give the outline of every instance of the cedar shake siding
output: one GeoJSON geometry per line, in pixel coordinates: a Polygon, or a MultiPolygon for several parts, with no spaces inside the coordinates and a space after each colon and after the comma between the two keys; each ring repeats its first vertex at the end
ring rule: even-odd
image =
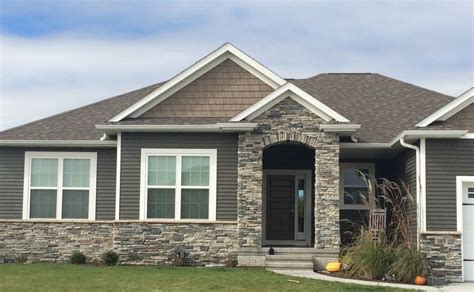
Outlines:
{"type": "Polygon", "coordinates": [[[223,121],[227,120],[258,101],[265,96],[271,93],[274,90],[268,85],[232,61],[228,59],[195,80],[141,116],[147,118],[224,118],[223,121]]]}
{"type": "Polygon", "coordinates": [[[25,151],[73,152],[97,152],[97,178],[96,201],[96,220],[114,220],[115,208],[116,152],[116,148],[107,149],[101,148],[97,149],[55,148],[30,148],[0,147],[0,219],[22,219],[22,214],[24,175],[24,163],[25,151]]]}
{"type": "Polygon", "coordinates": [[[453,127],[451,128],[468,130],[470,133],[474,133],[474,104],[471,104],[465,108],[461,111],[454,115],[452,117],[445,121],[446,125],[453,127]]]}
{"type": "Polygon", "coordinates": [[[446,140],[426,139],[426,199],[427,231],[456,231],[457,227],[456,216],[456,176],[470,176],[474,175],[474,140],[470,139],[450,140],[446,140]]]}
{"type": "Polygon", "coordinates": [[[140,179],[141,148],[172,148],[195,149],[217,149],[217,220],[236,220],[237,214],[237,134],[217,134],[201,133],[197,134],[185,133],[176,134],[168,133],[123,133],[121,145],[122,152],[121,163],[121,172],[120,219],[139,219],[140,179]]]}

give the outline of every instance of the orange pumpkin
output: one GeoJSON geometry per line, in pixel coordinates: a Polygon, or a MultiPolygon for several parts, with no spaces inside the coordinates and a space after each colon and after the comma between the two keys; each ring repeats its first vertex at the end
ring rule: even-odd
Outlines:
{"type": "Polygon", "coordinates": [[[417,276],[415,279],[415,284],[418,285],[425,285],[426,283],[426,279],[422,276],[417,276]]]}

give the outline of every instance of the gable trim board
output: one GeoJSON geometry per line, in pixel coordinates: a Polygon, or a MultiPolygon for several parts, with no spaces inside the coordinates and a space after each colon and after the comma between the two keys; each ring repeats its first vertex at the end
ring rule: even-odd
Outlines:
{"type": "Polygon", "coordinates": [[[231,119],[230,122],[236,122],[244,120],[244,119],[251,120],[255,118],[265,111],[286,98],[289,97],[322,118],[326,121],[333,119],[338,122],[349,123],[349,120],[327,106],[293,84],[291,83],[287,83],[280,87],[273,92],[254,104],[231,119]]]}
{"type": "Polygon", "coordinates": [[[135,103],[110,119],[109,122],[118,122],[127,117],[135,118],[152,108],[169,97],[173,94],[227,59],[230,59],[245,69],[270,86],[275,89],[288,82],[249,56],[231,44],[226,43],[176,76],[135,103]]]}
{"type": "Polygon", "coordinates": [[[426,127],[432,123],[436,121],[445,121],[468,106],[474,102],[474,88],[472,88],[467,91],[437,111],[420,122],[415,126],[420,127],[426,127]]]}

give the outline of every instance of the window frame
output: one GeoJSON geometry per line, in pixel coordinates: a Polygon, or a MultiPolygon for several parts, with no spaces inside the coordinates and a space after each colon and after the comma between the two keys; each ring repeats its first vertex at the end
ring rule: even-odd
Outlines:
{"type": "Polygon", "coordinates": [[[139,219],[145,221],[195,221],[199,222],[206,221],[216,221],[217,181],[217,149],[178,149],[158,148],[154,149],[146,148],[142,148],[141,153],[140,187],[140,208],[139,219]],[[147,213],[148,209],[148,156],[176,156],[176,171],[175,186],[152,186],[152,188],[175,189],[175,218],[149,218],[147,213]],[[208,218],[197,219],[199,218],[185,219],[181,218],[181,189],[209,189],[209,203],[208,218]],[[182,156],[209,156],[209,186],[182,186],[181,180],[182,176],[182,156]]]}
{"type": "MultiPolygon", "coordinates": [[[[369,206],[360,204],[345,204],[344,201],[344,170],[349,169],[368,169],[369,173],[368,176],[375,176],[375,163],[340,163],[340,210],[369,210],[369,206]]],[[[369,205],[371,205],[373,198],[369,197],[369,205]]]]}
{"type": "Polygon", "coordinates": [[[49,221],[93,221],[96,217],[96,198],[97,176],[97,152],[63,152],[41,151],[36,152],[32,151],[25,151],[24,172],[23,209],[22,220],[49,221]],[[31,187],[31,167],[33,159],[57,159],[57,178],[56,187],[48,187],[47,189],[56,189],[56,214],[55,218],[30,218],[31,189],[42,189],[42,187],[31,187]],[[62,208],[63,190],[89,190],[88,214],[88,218],[62,218],[62,208]],[[90,159],[89,183],[89,187],[63,187],[64,163],[64,159],[90,159]]]}

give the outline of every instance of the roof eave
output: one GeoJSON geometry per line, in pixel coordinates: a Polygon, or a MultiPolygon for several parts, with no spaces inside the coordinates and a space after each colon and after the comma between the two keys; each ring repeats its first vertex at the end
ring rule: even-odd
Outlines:
{"type": "Polygon", "coordinates": [[[215,124],[206,124],[198,125],[194,124],[180,125],[96,125],[96,128],[103,131],[107,134],[114,134],[120,132],[170,132],[185,133],[183,132],[192,133],[207,133],[230,132],[245,132],[254,130],[257,126],[257,123],[217,123],[215,124]]]}
{"type": "Polygon", "coordinates": [[[0,140],[0,146],[17,147],[84,147],[107,148],[113,148],[117,146],[117,141],[109,140],[99,141],[101,140],[0,140]]]}

